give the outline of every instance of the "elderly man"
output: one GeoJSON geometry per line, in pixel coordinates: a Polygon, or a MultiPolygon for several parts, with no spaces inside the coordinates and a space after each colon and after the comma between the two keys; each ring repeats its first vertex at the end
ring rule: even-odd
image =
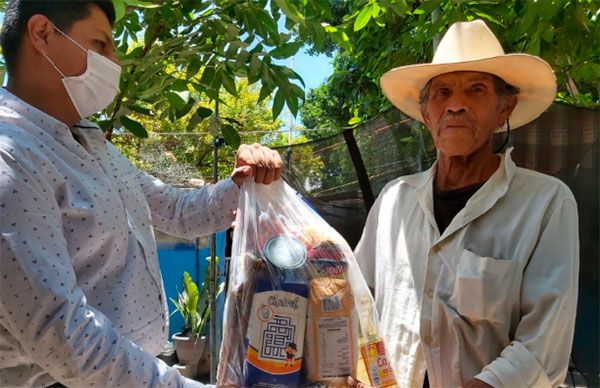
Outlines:
{"type": "Polygon", "coordinates": [[[260,146],[241,146],[231,179],[192,191],[173,188],[138,170],[105,139],[101,130],[84,118],[105,108],[113,99],[118,88],[120,71],[110,29],[116,15],[111,1],[35,1],[13,0],[7,5],[1,40],[9,75],[7,88],[0,89],[0,386],[46,386],[58,382],[70,386],[118,386],[127,387],[200,385],[188,380],[156,358],[168,336],[167,308],[152,226],[169,234],[190,238],[228,228],[232,220],[232,212],[237,206],[238,184],[252,173],[258,183],[268,183],[280,177],[281,160],[276,152],[260,146]]]}
{"type": "Polygon", "coordinates": [[[482,21],[453,24],[440,43],[432,63],[400,67],[387,72],[381,79],[382,91],[399,109],[427,125],[438,151],[437,162],[426,172],[397,179],[384,188],[369,215],[356,255],[367,281],[374,289],[381,329],[400,387],[422,387],[426,375],[432,387],[522,387],[555,386],[563,382],[567,369],[575,323],[578,280],[578,233],[577,206],[569,189],[557,179],[515,166],[509,151],[502,155],[492,151],[491,141],[495,132],[524,125],[539,116],[552,102],[556,91],[555,77],[549,65],[539,58],[523,54],[505,54],[496,38],[482,21]]]}

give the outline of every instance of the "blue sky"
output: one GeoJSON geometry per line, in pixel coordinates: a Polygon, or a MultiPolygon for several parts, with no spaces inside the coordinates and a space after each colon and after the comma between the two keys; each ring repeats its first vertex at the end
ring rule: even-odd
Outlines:
{"type": "Polygon", "coordinates": [[[287,65],[293,68],[303,79],[306,85],[306,91],[321,85],[333,72],[332,59],[324,55],[314,56],[307,55],[302,49],[294,58],[292,67],[292,60],[287,65]]]}

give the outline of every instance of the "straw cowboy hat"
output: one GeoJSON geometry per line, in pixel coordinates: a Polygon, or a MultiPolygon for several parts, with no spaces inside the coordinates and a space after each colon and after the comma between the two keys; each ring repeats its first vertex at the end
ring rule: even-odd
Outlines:
{"type": "Polygon", "coordinates": [[[419,103],[419,93],[429,80],[441,74],[458,71],[473,71],[494,74],[510,84],[519,88],[518,102],[509,119],[511,128],[523,126],[536,118],[550,106],[556,94],[556,78],[550,65],[541,58],[521,53],[505,54],[498,40],[484,22],[480,20],[469,22],[460,22],[452,25],[441,40],[431,63],[410,65],[395,68],[385,73],[380,80],[382,91],[395,106],[411,117],[422,122],[419,103]]]}

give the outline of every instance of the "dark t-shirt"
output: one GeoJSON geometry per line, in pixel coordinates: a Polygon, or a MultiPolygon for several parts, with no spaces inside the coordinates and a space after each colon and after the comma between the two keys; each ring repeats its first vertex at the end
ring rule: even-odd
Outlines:
{"type": "Polygon", "coordinates": [[[441,235],[454,218],[462,209],[477,190],[482,187],[485,182],[479,183],[452,190],[441,190],[434,186],[434,216],[441,235]]]}

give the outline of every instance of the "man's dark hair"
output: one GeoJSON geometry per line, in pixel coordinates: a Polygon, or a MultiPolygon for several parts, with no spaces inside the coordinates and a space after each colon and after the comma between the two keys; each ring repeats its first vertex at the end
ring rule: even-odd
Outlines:
{"type": "MultiPolygon", "coordinates": [[[[497,95],[503,97],[515,95],[519,94],[520,90],[519,88],[508,83],[501,78],[493,74],[486,73],[492,77],[495,91],[497,95]]],[[[432,79],[427,82],[427,83],[420,92],[419,97],[419,102],[421,105],[426,103],[429,98],[429,93],[432,79]]]]}
{"type": "Polygon", "coordinates": [[[115,21],[115,10],[111,0],[79,0],[75,1],[57,0],[10,0],[6,8],[2,30],[0,36],[0,43],[8,72],[11,73],[15,70],[14,68],[19,49],[26,30],[29,19],[36,14],[42,14],[52,21],[61,31],[67,33],[75,22],[90,16],[90,5],[97,5],[106,15],[112,27],[115,21]]]}

